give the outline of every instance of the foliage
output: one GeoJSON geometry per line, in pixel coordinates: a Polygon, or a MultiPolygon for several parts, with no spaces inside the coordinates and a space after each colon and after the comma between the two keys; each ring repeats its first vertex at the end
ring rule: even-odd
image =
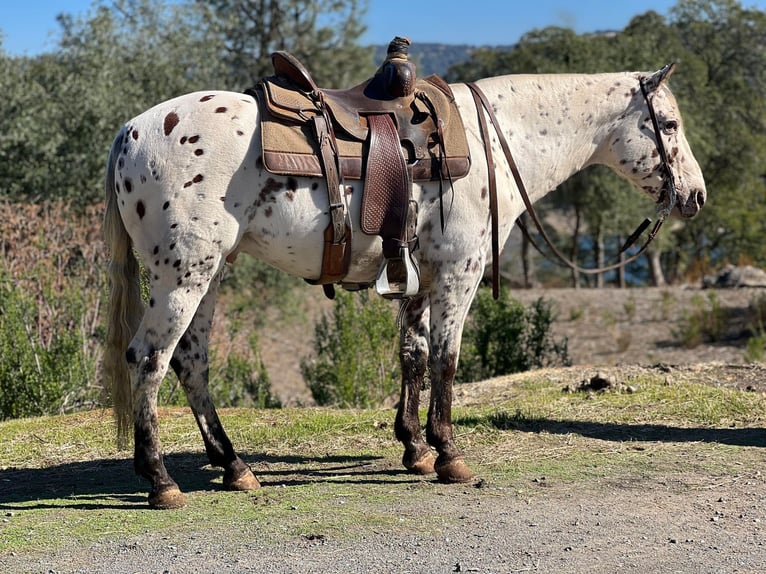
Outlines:
{"type": "MultiPolygon", "coordinates": [[[[670,83],[683,113],[686,132],[713,196],[697,218],[659,236],[660,261],[666,277],[677,281],[689,275],[693,278],[727,262],[747,261],[766,265],[766,244],[761,240],[760,223],[766,216],[766,175],[763,158],[766,153],[766,51],[762,50],[766,36],[766,12],[745,8],[736,0],[678,0],[667,19],[652,10],[635,16],[624,30],[611,34],[577,34],[569,29],[550,27],[525,34],[514,48],[477,49],[467,61],[452,67],[446,77],[453,81],[464,81],[486,76],[510,73],[594,72],[628,70],[654,71],[670,61],[680,64],[670,83]]],[[[647,208],[635,200],[636,195],[623,192],[627,185],[610,174],[594,171],[576,176],[562,186],[562,192],[540,206],[543,213],[553,211],[582,213],[587,224],[588,244],[595,245],[597,236],[630,232],[647,208]]],[[[645,277],[641,261],[629,267],[645,277]]],[[[563,242],[578,241],[570,236],[559,238],[563,242]]]]}
{"type": "Polygon", "coordinates": [[[508,295],[507,290],[502,290],[499,299],[495,301],[488,289],[481,289],[473,303],[463,336],[460,367],[456,376],[457,382],[470,382],[549,366],[570,364],[567,339],[556,341],[551,331],[554,316],[551,304],[540,298],[528,308],[508,295]]]}
{"type": "Polygon", "coordinates": [[[0,131],[5,135],[0,142],[0,192],[7,198],[37,202],[46,198],[69,199],[78,207],[89,205],[102,196],[104,166],[111,141],[121,124],[137,113],[164,99],[212,85],[224,86],[213,48],[204,39],[204,27],[196,26],[197,18],[187,5],[169,6],[148,0],[118,0],[111,9],[100,5],[85,17],[60,15],[61,37],[58,51],[33,58],[2,58],[11,78],[0,105],[0,131]]]}
{"type": "MultiPolygon", "coordinates": [[[[226,269],[221,286],[221,292],[226,295],[232,308],[238,312],[251,307],[254,301],[258,301],[258,305],[262,308],[278,309],[283,316],[294,317],[300,314],[299,307],[300,287],[306,285],[302,280],[285,273],[256,258],[245,255],[237,257],[236,261],[226,269]]],[[[266,319],[266,315],[261,313],[253,317],[255,326],[261,326],[266,319]]]]}
{"type": "Polygon", "coordinates": [[[97,371],[102,333],[100,322],[101,301],[105,288],[102,253],[91,224],[95,208],[81,217],[74,216],[68,204],[60,202],[40,205],[0,204],[0,233],[3,238],[0,271],[0,419],[66,412],[100,404],[102,391],[97,371]]]}
{"type": "Polygon", "coordinates": [[[744,356],[744,361],[750,363],[763,362],[766,357],[766,294],[760,293],[751,300],[748,308],[750,320],[749,330],[751,334],[747,341],[744,356]]]}
{"type": "Polygon", "coordinates": [[[366,28],[362,20],[367,4],[362,0],[196,0],[196,6],[200,8],[205,21],[217,39],[223,55],[222,62],[230,75],[233,84],[239,89],[248,88],[256,79],[273,74],[270,54],[277,50],[287,50],[307,66],[315,82],[320,86],[342,88],[360,82],[374,71],[371,49],[359,47],[357,43],[366,28]]]}
{"type": "Polygon", "coordinates": [[[398,332],[389,302],[374,294],[365,291],[358,294],[337,293],[332,319],[325,314],[315,326],[314,346],[316,357],[302,359],[301,370],[305,380],[317,404],[345,407],[371,407],[380,405],[385,398],[396,392],[400,378],[400,369],[398,355],[398,332]]]}
{"type": "Polygon", "coordinates": [[[706,299],[699,295],[695,295],[692,299],[692,309],[684,312],[678,328],[674,330],[674,335],[681,344],[688,348],[693,348],[705,342],[711,342],[720,341],[725,334],[728,317],[727,311],[721,305],[715,293],[710,291],[706,299]]]}
{"type": "Polygon", "coordinates": [[[7,274],[0,275],[0,419],[56,414],[91,405],[98,401],[98,392],[83,386],[83,382],[94,379],[95,365],[93,356],[82,352],[88,346],[88,334],[85,323],[86,311],[79,293],[69,292],[60,297],[48,292],[42,304],[61,310],[44,322],[40,320],[45,312],[32,296],[15,283],[7,274]]]}
{"type": "MultiPolygon", "coordinates": [[[[231,345],[220,344],[215,347],[211,360],[211,374],[210,393],[217,406],[228,407],[277,408],[281,406],[279,400],[271,394],[271,384],[267,369],[261,359],[258,347],[258,337],[256,331],[250,331],[246,338],[246,346],[241,349],[233,349],[231,345]]],[[[232,322],[228,331],[229,341],[234,341],[241,332],[241,327],[232,322]]]]}

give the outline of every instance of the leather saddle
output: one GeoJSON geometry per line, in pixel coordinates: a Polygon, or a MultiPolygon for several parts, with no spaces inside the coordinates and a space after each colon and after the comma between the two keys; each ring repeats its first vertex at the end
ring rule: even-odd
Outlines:
{"type": "Polygon", "coordinates": [[[390,43],[386,60],[373,77],[358,85],[345,90],[319,88],[305,66],[290,53],[279,51],[271,55],[275,74],[262,80],[252,91],[261,103],[263,162],[268,171],[281,175],[323,177],[327,180],[331,221],[326,231],[322,275],[316,283],[325,285],[341,282],[348,269],[351,235],[343,202],[344,179],[364,180],[361,229],[364,233],[382,236],[384,258],[376,283],[377,291],[385,297],[396,298],[414,295],[419,287],[417,264],[412,254],[417,245],[416,228],[417,206],[411,199],[412,181],[452,181],[466,175],[471,167],[464,127],[449,85],[436,75],[417,80],[414,66],[407,58],[408,39],[397,37],[390,43]]]}

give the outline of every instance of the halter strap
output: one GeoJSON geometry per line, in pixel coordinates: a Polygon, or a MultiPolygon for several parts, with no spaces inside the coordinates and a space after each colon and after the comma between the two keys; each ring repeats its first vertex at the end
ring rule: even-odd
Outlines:
{"type": "MultiPolygon", "coordinates": [[[[487,158],[490,206],[492,224],[493,284],[493,297],[497,299],[497,287],[499,271],[499,248],[497,244],[497,192],[494,172],[495,166],[490,149],[491,144],[486,123],[482,109],[487,113],[493,126],[527,211],[539,232],[551,251],[559,261],[552,260],[583,274],[596,274],[620,268],[635,260],[644,253],[657,234],[676,202],[676,191],[674,177],[660,133],[657,117],[642,78],[639,83],[655,129],[655,137],[665,175],[665,186],[667,190],[664,204],[659,211],[659,217],[646,241],[636,253],[627,259],[608,266],[597,268],[583,268],[565,257],[555,246],[546,233],[529,197],[506,138],[495,114],[484,93],[475,83],[469,81],[466,85],[471,91],[479,117],[479,124],[487,158]]],[[[631,246],[652,221],[646,218],[631,235],[621,250],[621,253],[631,246]]],[[[517,224],[530,242],[543,256],[548,257],[533,240],[519,217],[517,224]]]]}

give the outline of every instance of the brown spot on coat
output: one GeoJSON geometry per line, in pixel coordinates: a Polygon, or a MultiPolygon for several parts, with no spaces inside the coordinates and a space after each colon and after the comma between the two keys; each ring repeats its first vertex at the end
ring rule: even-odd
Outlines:
{"type": "Polygon", "coordinates": [[[138,201],[136,205],[136,210],[139,217],[141,219],[144,217],[145,213],[145,207],[143,202],[142,201],[138,201]]]}
{"type": "Polygon", "coordinates": [[[164,132],[165,136],[169,136],[170,134],[179,122],[179,117],[175,112],[171,112],[166,115],[164,122],[164,132]]]}

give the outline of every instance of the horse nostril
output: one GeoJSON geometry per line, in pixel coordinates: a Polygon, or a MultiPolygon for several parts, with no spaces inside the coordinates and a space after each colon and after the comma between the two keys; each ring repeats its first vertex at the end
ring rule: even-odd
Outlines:
{"type": "Polygon", "coordinates": [[[704,207],[705,201],[705,193],[702,191],[698,191],[696,194],[696,200],[699,207],[700,208],[704,207]]]}

